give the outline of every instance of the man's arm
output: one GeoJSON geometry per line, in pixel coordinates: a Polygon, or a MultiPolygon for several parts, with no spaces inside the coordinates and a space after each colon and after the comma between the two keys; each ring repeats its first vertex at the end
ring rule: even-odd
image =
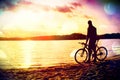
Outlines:
{"type": "Polygon", "coordinates": [[[89,28],[87,31],[86,42],[87,45],[89,38],[89,28]]]}
{"type": "Polygon", "coordinates": [[[88,41],[88,37],[86,37],[86,44],[88,41]]]}

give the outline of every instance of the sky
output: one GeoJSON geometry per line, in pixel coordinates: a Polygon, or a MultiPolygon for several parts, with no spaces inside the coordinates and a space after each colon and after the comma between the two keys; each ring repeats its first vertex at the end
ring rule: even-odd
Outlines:
{"type": "Polygon", "coordinates": [[[79,33],[86,34],[87,32],[88,25],[87,22],[88,20],[92,20],[93,24],[97,29],[97,33],[99,34],[112,33],[119,33],[120,31],[120,9],[120,4],[119,0],[0,0],[0,37],[27,37],[49,35],[64,35],[74,33],[79,33]]]}

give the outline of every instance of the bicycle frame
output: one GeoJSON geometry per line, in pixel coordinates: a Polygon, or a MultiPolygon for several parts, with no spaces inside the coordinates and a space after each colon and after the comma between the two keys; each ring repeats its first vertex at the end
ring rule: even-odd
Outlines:
{"type": "MultiPolygon", "coordinates": [[[[88,44],[81,42],[83,43],[80,42],[78,43],[84,45],[83,50],[86,49],[88,50],[89,49],[88,45],[89,46],[88,44]]],[[[96,49],[94,50],[97,50],[99,48],[98,43],[99,40],[97,40],[95,46],[96,49]]]]}

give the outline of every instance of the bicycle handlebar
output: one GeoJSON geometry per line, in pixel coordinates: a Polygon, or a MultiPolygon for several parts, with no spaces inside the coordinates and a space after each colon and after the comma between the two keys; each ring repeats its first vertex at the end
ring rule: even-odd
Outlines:
{"type": "MultiPolygon", "coordinates": [[[[89,45],[83,42],[77,42],[80,44],[86,46],[87,46],[89,45]]],[[[96,47],[97,45],[99,40],[96,41],[96,47]]]]}

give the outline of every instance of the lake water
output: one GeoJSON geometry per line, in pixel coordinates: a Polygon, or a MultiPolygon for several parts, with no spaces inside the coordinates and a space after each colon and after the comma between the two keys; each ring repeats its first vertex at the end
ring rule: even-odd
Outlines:
{"type": "MultiPolygon", "coordinates": [[[[73,55],[74,57],[74,51],[82,47],[78,42],[86,42],[83,40],[60,40],[54,41],[56,40],[46,41],[33,41],[27,40],[29,41],[0,41],[0,68],[20,68],[37,67],[45,67],[52,66],[69,63],[77,63],[74,60],[73,55]]],[[[119,54],[120,52],[120,39],[116,39],[104,40],[104,39],[99,41],[99,45],[104,46],[108,49],[108,56],[113,56],[111,55],[119,54]]]]}

